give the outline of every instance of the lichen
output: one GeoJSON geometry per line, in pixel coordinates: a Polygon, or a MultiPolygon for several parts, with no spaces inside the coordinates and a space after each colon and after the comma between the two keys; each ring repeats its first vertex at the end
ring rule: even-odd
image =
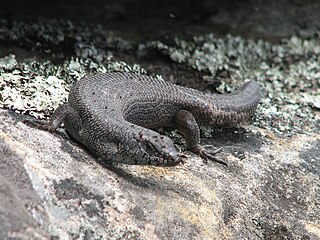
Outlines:
{"type": "Polygon", "coordinates": [[[262,40],[252,40],[230,35],[222,37],[216,37],[212,34],[195,37],[189,42],[176,38],[174,40],[174,44],[168,44],[158,41],[149,42],[145,44],[145,48],[157,49],[163,54],[169,56],[173,61],[186,64],[195,69],[204,73],[204,79],[211,81],[218,80],[222,82],[218,88],[220,92],[229,92],[235,89],[238,84],[245,80],[255,80],[259,82],[263,85],[265,92],[264,96],[258,110],[256,125],[265,128],[278,134],[288,136],[297,132],[310,132],[320,127],[320,117],[314,110],[318,108],[320,99],[320,61],[319,57],[320,49],[320,39],[315,37],[306,39],[294,36],[288,39],[284,39],[279,43],[275,44],[262,40]],[[221,71],[225,74],[220,75],[221,71]],[[224,77],[227,73],[228,78],[224,77]]]}
{"type": "Polygon", "coordinates": [[[128,71],[126,72],[146,73],[139,65],[135,64],[131,66],[123,62],[111,62],[105,66],[90,59],[73,58],[66,60],[60,65],[55,64],[50,61],[41,62],[32,60],[18,63],[13,54],[4,58],[0,59],[0,107],[10,109],[22,113],[28,113],[31,115],[42,118],[45,115],[47,115],[55,109],[62,103],[66,101],[71,84],[80,79],[87,74],[95,72],[128,71]],[[13,66],[11,63],[15,63],[13,66]]]}
{"type": "MultiPolygon", "coordinates": [[[[278,134],[288,136],[297,132],[309,132],[320,129],[320,118],[318,113],[320,103],[320,41],[319,37],[310,35],[304,38],[300,36],[292,36],[277,43],[273,43],[260,39],[254,40],[228,34],[219,38],[213,34],[207,34],[186,39],[179,37],[174,37],[169,41],[155,41],[141,42],[136,46],[128,40],[120,37],[98,25],[74,24],[69,21],[41,19],[37,22],[29,23],[16,21],[11,23],[4,20],[0,21],[0,39],[34,51],[38,51],[49,55],[49,60],[29,59],[18,60],[11,54],[0,59],[0,107],[9,109],[41,117],[50,113],[61,103],[67,100],[68,91],[71,84],[86,75],[101,72],[122,71],[143,74],[147,72],[138,64],[128,64],[123,61],[115,60],[114,55],[118,53],[136,53],[139,58],[145,57],[150,50],[155,50],[168,57],[174,62],[188,66],[202,73],[206,82],[221,82],[217,90],[222,93],[231,92],[242,82],[246,80],[255,80],[261,83],[265,92],[258,109],[255,124],[278,134]]],[[[158,77],[162,78],[159,73],[155,73],[158,77]]]]}

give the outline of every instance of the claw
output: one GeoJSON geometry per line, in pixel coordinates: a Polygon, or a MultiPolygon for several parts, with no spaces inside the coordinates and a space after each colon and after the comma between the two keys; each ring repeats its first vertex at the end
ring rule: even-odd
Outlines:
{"type": "Polygon", "coordinates": [[[229,165],[225,162],[215,157],[214,155],[220,152],[221,152],[222,148],[218,148],[214,150],[209,150],[205,148],[212,147],[214,146],[210,145],[206,145],[204,146],[196,146],[196,147],[192,149],[192,151],[198,154],[202,158],[204,163],[207,163],[208,161],[209,160],[217,162],[226,166],[228,166],[229,165]]]}
{"type": "Polygon", "coordinates": [[[23,123],[31,127],[35,127],[42,130],[50,131],[50,126],[47,121],[43,120],[39,120],[37,119],[29,120],[27,119],[23,121],[23,123]]]}
{"type": "Polygon", "coordinates": [[[181,161],[180,161],[183,165],[185,162],[185,160],[183,160],[188,158],[188,156],[182,153],[179,153],[179,157],[181,158],[181,161]]]}
{"type": "MultiPolygon", "coordinates": [[[[221,150],[224,148],[222,147],[218,148],[215,149],[210,151],[210,155],[211,153],[213,155],[218,153],[222,151],[221,150]]],[[[214,148],[214,146],[212,145],[204,145],[200,147],[203,151],[204,150],[209,151],[204,148],[214,148]]]]}

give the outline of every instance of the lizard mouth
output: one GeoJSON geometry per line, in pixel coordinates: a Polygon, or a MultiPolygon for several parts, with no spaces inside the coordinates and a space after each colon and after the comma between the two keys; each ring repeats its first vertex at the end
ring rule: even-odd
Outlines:
{"type": "Polygon", "coordinates": [[[161,166],[167,166],[169,167],[178,165],[182,160],[181,156],[176,152],[174,150],[167,155],[161,155],[157,154],[156,157],[154,153],[153,157],[150,159],[152,159],[149,163],[150,165],[161,166]]]}
{"type": "Polygon", "coordinates": [[[166,159],[166,165],[169,166],[175,166],[179,164],[182,160],[180,155],[175,151],[171,151],[168,155],[166,159]]]}

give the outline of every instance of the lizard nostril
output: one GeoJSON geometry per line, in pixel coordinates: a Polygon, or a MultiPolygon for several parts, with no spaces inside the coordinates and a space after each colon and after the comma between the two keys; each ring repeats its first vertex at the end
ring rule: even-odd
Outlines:
{"type": "Polygon", "coordinates": [[[175,151],[171,151],[168,156],[167,158],[167,162],[169,166],[174,166],[179,164],[181,160],[181,159],[177,152],[175,151]]]}

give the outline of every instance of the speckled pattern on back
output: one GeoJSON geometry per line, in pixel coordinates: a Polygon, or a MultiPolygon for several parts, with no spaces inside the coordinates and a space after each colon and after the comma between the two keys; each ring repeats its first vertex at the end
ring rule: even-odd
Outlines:
{"type": "Polygon", "coordinates": [[[66,106],[67,112],[65,121],[66,127],[72,136],[81,142],[92,152],[104,160],[118,161],[130,164],[175,165],[181,161],[181,156],[177,152],[171,139],[150,129],[166,126],[174,127],[184,133],[189,130],[189,134],[185,134],[187,145],[191,149],[197,145],[200,139],[198,125],[221,126],[232,126],[244,121],[254,114],[261,95],[261,90],[259,84],[253,81],[246,83],[234,93],[224,95],[204,93],[200,91],[175,85],[149,76],[130,73],[104,73],[85,77],[72,86],[66,106]],[[187,117],[177,119],[177,113],[182,110],[188,113],[180,115],[187,117]],[[189,128],[185,132],[182,128],[189,128]]]}

